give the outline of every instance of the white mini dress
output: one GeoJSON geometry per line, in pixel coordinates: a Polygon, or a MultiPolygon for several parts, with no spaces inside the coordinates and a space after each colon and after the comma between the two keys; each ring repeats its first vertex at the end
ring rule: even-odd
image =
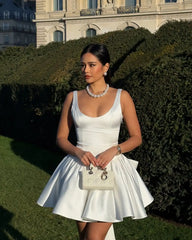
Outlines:
{"type": "MultiPolygon", "coordinates": [[[[128,217],[135,219],[146,218],[146,214],[145,207],[153,201],[153,198],[147,188],[136,169],[137,163],[136,161],[129,159],[124,154],[120,154],[115,156],[107,166],[107,169],[114,171],[115,181],[115,186],[113,190],[83,190],[80,188],[79,181],[80,173],[85,167],[77,157],[70,155],[65,156],[54,172],[40,196],[37,203],[41,206],[53,208],[53,213],[72,219],[87,222],[100,221],[113,223],[123,221],[123,218],[128,217]]],[[[73,100],[71,110],[73,120],[75,125],[77,137],[77,146],[86,151],[90,151],[95,156],[109,148],[118,144],[118,140],[121,122],[123,118],[120,101],[121,89],[118,89],[113,105],[109,111],[103,115],[98,117],[91,117],[84,114],[79,110],[78,102],[77,91],[73,91],[73,100]]]]}

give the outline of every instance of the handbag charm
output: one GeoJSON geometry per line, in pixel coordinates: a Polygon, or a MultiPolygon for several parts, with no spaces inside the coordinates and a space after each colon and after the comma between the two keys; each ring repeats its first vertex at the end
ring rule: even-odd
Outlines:
{"type": "MultiPolygon", "coordinates": [[[[103,170],[103,174],[102,172],[101,177],[102,180],[106,180],[108,178],[107,175],[108,173],[105,167],[103,170]]],[[[93,170],[92,172],[93,167],[89,166],[89,172],[87,173],[92,174],[93,174],[93,170]]],[[[101,168],[101,170],[102,170],[102,169],[101,168]]]]}
{"type": "Polygon", "coordinates": [[[88,170],[86,169],[83,170],[80,175],[80,186],[82,189],[89,190],[112,190],[114,186],[114,175],[113,171],[109,170],[106,169],[108,168],[103,169],[99,167],[95,167],[92,165],[90,165],[88,170]]]}

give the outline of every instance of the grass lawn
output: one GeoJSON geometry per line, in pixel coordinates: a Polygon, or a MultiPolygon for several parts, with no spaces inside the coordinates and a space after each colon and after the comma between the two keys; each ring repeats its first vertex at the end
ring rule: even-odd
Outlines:
{"type": "MultiPolygon", "coordinates": [[[[60,155],[48,151],[39,147],[29,144],[18,142],[12,139],[0,136],[0,240],[77,240],[78,236],[75,222],[71,220],[52,214],[50,209],[42,208],[37,205],[36,202],[51,173],[61,159],[60,155]]],[[[153,216],[149,216],[148,218],[141,220],[132,220],[127,218],[121,223],[115,224],[116,240],[192,240],[192,228],[182,225],[169,222],[153,216]]]]}

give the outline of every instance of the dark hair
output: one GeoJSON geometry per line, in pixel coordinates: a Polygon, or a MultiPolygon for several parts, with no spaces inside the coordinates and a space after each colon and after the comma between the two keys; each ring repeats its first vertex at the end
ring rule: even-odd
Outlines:
{"type": "MultiPolygon", "coordinates": [[[[89,45],[85,47],[81,53],[81,58],[84,54],[89,53],[91,53],[92,54],[99,59],[99,60],[102,64],[103,65],[107,64],[105,63],[110,63],[110,56],[106,46],[102,44],[89,44],[89,45]]],[[[108,69],[107,76],[104,76],[105,81],[106,83],[110,83],[111,79],[110,78],[110,72],[108,69]]]]}

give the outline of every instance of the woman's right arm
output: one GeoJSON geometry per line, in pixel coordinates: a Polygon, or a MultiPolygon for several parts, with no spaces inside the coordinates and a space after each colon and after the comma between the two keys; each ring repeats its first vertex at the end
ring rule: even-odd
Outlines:
{"type": "Polygon", "coordinates": [[[94,164],[95,165],[96,158],[89,152],[84,151],[81,149],[73,145],[68,139],[69,134],[73,121],[71,114],[71,108],[73,97],[73,92],[70,92],[67,96],[64,102],[60,120],[58,128],[56,142],[59,147],[65,152],[69,154],[73,155],[79,158],[84,165],[88,166],[90,163],[90,162],[94,164]]]}
{"type": "Polygon", "coordinates": [[[62,111],[58,128],[56,142],[59,147],[65,152],[76,156],[77,153],[76,152],[77,150],[75,146],[68,141],[68,138],[71,127],[73,123],[72,117],[71,114],[71,106],[73,97],[73,93],[71,91],[66,97],[65,101],[64,102],[62,111]]]}

